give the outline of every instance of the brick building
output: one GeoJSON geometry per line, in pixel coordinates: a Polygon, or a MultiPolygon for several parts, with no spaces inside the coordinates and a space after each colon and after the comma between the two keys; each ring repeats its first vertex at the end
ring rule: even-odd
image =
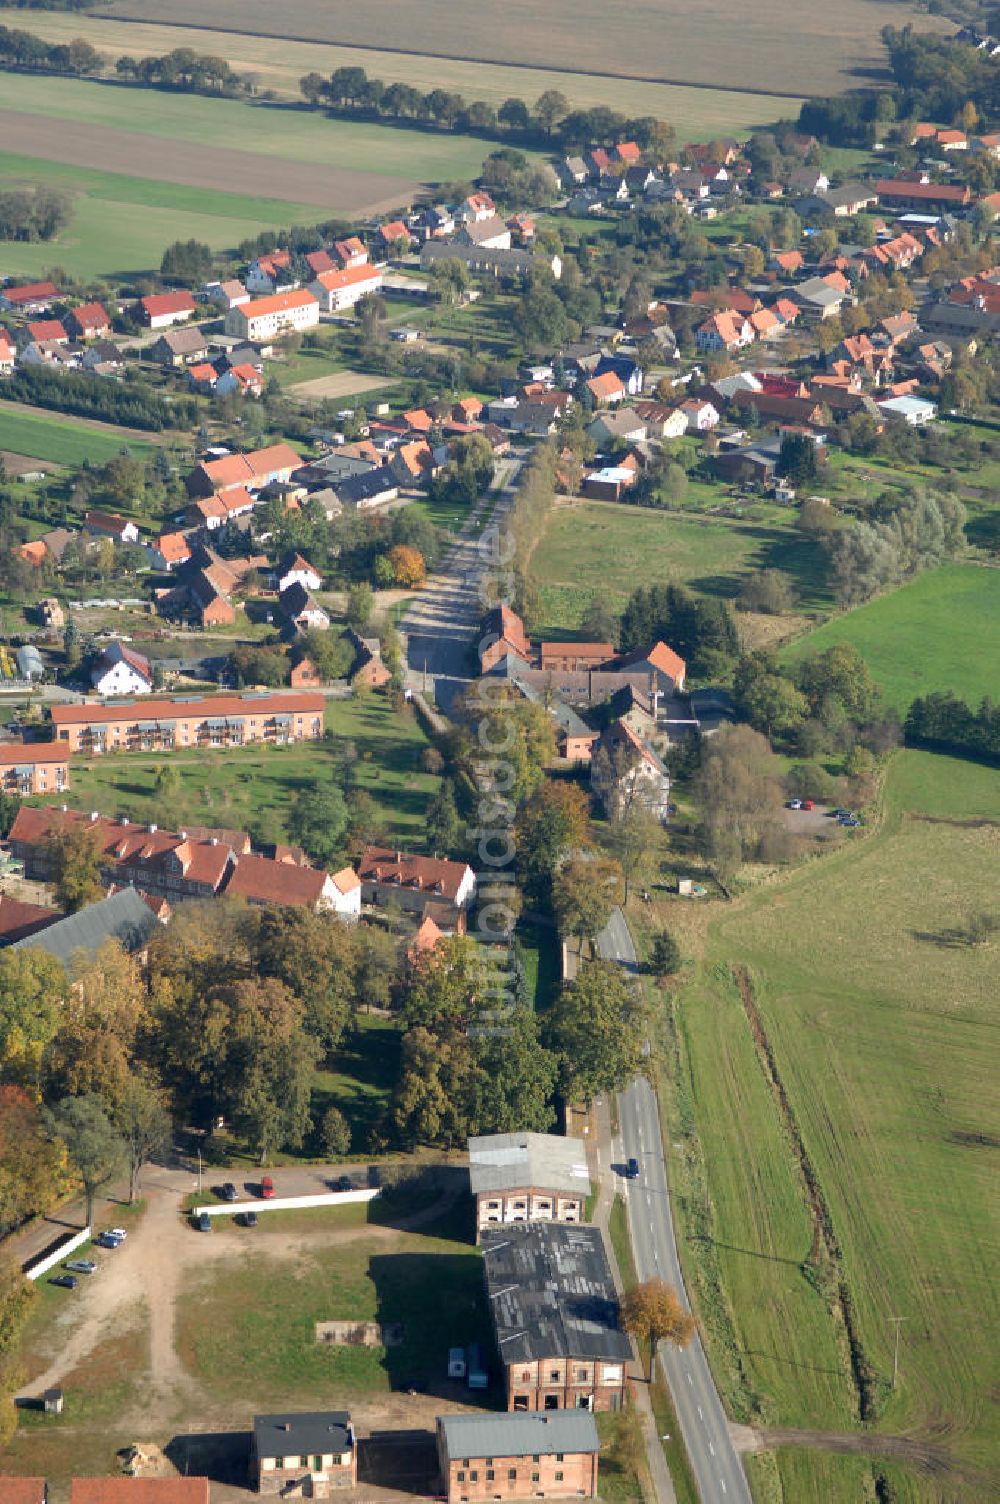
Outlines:
{"type": "Polygon", "coordinates": [[[553,1414],[501,1415],[471,1413],[437,1417],[437,1451],[444,1496],[449,1504],[471,1504],[478,1500],[578,1497],[597,1498],[599,1440],[593,1415],[577,1411],[553,1414]]]}
{"type": "Polygon", "coordinates": [[[70,787],[70,753],[66,746],[51,742],[33,743],[0,743],[0,788],[4,793],[24,796],[60,792],[70,787]]]}
{"type": "Polygon", "coordinates": [[[511,1224],[481,1232],[487,1295],[504,1370],[508,1411],[620,1410],[624,1404],[631,1347],[628,1337],[618,1327],[618,1300],[600,1228],[540,1222],[511,1224]]]}
{"type": "Polygon", "coordinates": [[[237,747],[253,741],[280,744],[322,737],[325,700],[320,693],[272,693],[220,696],[183,696],[101,704],[53,705],[51,715],[57,743],[90,756],[116,751],[171,751],[177,748],[216,748],[237,747]]]}
{"type": "Polygon", "coordinates": [[[346,1410],[263,1415],[254,1417],[250,1471],[252,1482],[259,1492],[292,1497],[325,1498],[334,1490],[354,1487],[357,1481],[357,1447],[350,1415],[346,1410]]]}
{"type": "Polygon", "coordinates": [[[453,918],[470,907],[476,890],[475,874],[467,863],[412,855],[383,847],[367,846],[362,854],[358,870],[362,886],[362,902],[379,906],[390,905],[406,912],[424,915],[431,900],[434,910],[439,909],[453,918]]]}
{"type": "Polygon", "coordinates": [[[469,1138],[470,1186],[475,1197],[477,1234],[494,1224],[526,1222],[583,1223],[587,1196],[591,1188],[584,1143],[579,1139],[532,1132],[518,1132],[469,1138]]]}

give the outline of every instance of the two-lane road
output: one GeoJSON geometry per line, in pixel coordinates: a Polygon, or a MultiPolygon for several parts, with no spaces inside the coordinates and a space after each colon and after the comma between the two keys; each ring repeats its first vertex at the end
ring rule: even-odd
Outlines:
{"type": "MultiPolygon", "coordinates": [[[[624,1181],[635,1267],[640,1282],[659,1277],[677,1288],[684,1305],[688,1305],[672,1224],[666,1166],[655,1092],[644,1077],[639,1077],[618,1097],[620,1154],[624,1162],[634,1156],[641,1170],[637,1179],[624,1181]]],[[[745,1473],[731,1440],[726,1417],[698,1334],[684,1351],[667,1344],[661,1346],[659,1361],[670,1388],[680,1429],[703,1504],[752,1504],[745,1473]]],[[[616,911],[598,941],[601,955],[634,970],[637,956],[629,930],[620,911],[616,911]]]]}

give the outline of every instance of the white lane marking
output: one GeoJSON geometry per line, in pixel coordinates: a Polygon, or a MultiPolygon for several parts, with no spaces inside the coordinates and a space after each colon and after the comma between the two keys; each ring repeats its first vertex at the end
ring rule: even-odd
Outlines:
{"type": "Polygon", "coordinates": [[[685,1371],[685,1375],[689,1384],[693,1384],[692,1377],[690,1371],[685,1371]]]}
{"type": "Polygon", "coordinates": [[[698,1415],[700,1420],[704,1421],[704,1417],[702,1408],[700,1405],[697,1407],[698,1415]]]}
{"type": "Polygon", "coordinates": [[[720,1476],[720,1485],[723,1493],[727,1493],[727,1489],[725,1481],[720,1476]]]}
{"type": "Polygon", "coordinates": [[[715,1455],[715,1451],[714,1446],[710,1440],[708,1444],[710,1455],[714,1457],[715,1455]]]}

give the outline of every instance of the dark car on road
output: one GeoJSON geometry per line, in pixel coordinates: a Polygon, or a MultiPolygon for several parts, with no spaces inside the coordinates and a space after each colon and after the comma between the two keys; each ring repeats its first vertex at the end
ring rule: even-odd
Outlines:
{"type": "Polygon", "coordinates": [[[228,1182],[214,1188],[219,1198],[227,1202],[234,1202],[238,1200],[238,1194],[235,1184],[228,1182]]]}
{"type": "Polygon", "coordinates": [[[635,1179],[639,1177],[640,1169],[638,1159],[634,1157],[629,1157],[626,1168],[626,1177],[630,1179],[635,1179]]]}
{"type": "Polygon", "coordinates": [[[335,1189],[339,1192],[350,1192],[353,1188],[353,1183],[350,1176],[346,1175],[342,1175],[336,1180],[335,1189]]]}

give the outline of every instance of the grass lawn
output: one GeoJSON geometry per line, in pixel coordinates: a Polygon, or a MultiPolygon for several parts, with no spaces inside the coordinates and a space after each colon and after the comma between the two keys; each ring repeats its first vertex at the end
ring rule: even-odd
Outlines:
{"type": "MultiPolygon", "coordinates": [[[[127,814],[136,819],[158,818],[163,826],[175,828],[181,822],[254,829],[263,822],[273,839],[282,839],[292,798],[329,775],[339,746],[320,741],[279,747],[251,744],[239,750],[173,753],[168,761],[181,775],[181,791],[166,800],[155,791],[156,775],[168,760],[160,754],[114,754],[73,764],[71,790],[63,797],[76,808],[96,809],[107,815],[127,814]]],[[[327,702],[326,725],[338,738],[352,742],[358,751],[353,767],[356,786],[370,793],[378,806],[386,838],[420,846],[424,811],[438,784],[437,776],[421,772],[418,758],[427,743],[413,715],[396,715],[382,698],[370,697],[327,702]]]]}
{"type": "Polygon", "coordinates": [[[639,1504],[645,1496],[640,1481],[640,1473],[645,1471],[644,1446],[639,1418],[634,1406],[629,1405],[623,1412],[598,1414],[596,1418],[601,1447],[599,1470],[600,1498],[608,1504],[639,1504]]]}
{"type": "Polygon", "coordinates": [[[382,1016],[359,1014],[356,1028],[338,1051],[336,1069],[318,1071],[316,1075],[312,1108],[314,1120],[319,1121],[327,1108],[337,1106],[351,1123],[354,1134],[352,1149],[363,1148],[365,1130],[377,1123],[387,1111],[398,1076],[402,1034],[396,1020],[382,1016]]]}
{"type": "Polygon", "coordinates": [[[8,187],[38,180],[67,189],[74,199],[72,220],[56,241],[40,243],[0,242],[0,256],[7,271],[25,276],[56,265],[83,279],[158,268],[164,248],[176,239],[194,238],[216,250],[226,250],[266,230],[294,223],[314,224],[323,214],[318,207],[161,182],[152,179],[72,166],[0,151],[0,185],[8,187]]]}
{"type": "Polygon", "coordinates": [[[67,466],[78,466],[87,461],[96,464],[102,464],[117,456],[126,447],[135,454],[149,453],[150,447],[147,443],[90,426],[84,420],[25,411],[18,407],[0,403],[0,449],[67,466]]]}
{"type": "Polygon", "coordinates": [[[790,573],[807,608],[829,603],[822,575],[822,557],[818,547],[786,525],[691,517],[610,503],[588,501],[554,510],[532,559],[532,572],[541,595],[543,626],[540,631],[576,628],[594,593],[613,609],[621,611],[635,587],[677,579],[706,594],[728,597],[736,596],[746,573],[755,568],[777,567],[790,573]]]}
{"type": "MultiPolygon", "coordinates": [[[[1000,1062],[991,1028],[998,946],[956,946],[946,937],[995,893],[997,827],[949,823],[957,818],[1000,813],[988,770],[957,760],[904,752],[890,766],[885,823],[877,833],[720,912],[710,929],[705,957],[679,1005],[684,1090],[708,1170],[708,1210],[686,1229],[686,1261],[693,1267],[715,1262],[734,1339],[723,1347],[718,1300],[701,1307],[717,1376],[739,1409],[754,1395],[754,1409],[768,1422],[843,1431],[858,1426],[857,1402],[842,1334],[824,1290],[802,1268],[812,1246],[812,1227],[786,1133],[728,967],[747,966],[775,1064],[832,1221],[863,1347],[876,1376],[879,1429],[933,1441],[949,1452],[956,1497],[986,1498],[984,1471],[997,1465],[997,1440],[987,1406],[997,1297],[990,1269],[997,1203],[988,1148],[1000,1141],[995,1083],[1000,1062]],[[904,1316],[899,1385],[891,1392],[893,1315],[904,1316]],[[742,1385],[733,1376],[733,1352],[742,1366],[742,1385]]],[[[798,1452],[778,1456],[787,1499],[857,1500],[856,1468],[826,1462],[805,1484],[808,1464],[798,1452]]],[[[939,1500],[936,1482],[913,1473],[905,1498],[939,1500]]]]}
{"type": "Polygon", "coordinates": [[[784,658],[793,660],[808,650],[822,650],[841,642],[851,643],[863,654],[891,704],[904,710],[915,696],[937,690],[952,690],[975,704],[986,694],[996,695],[998,682],[997,664],[1000,659],[1000,570],[954,563],[923,574],[908,584],[828,622],[784,650],[784,658]]]}
{"type": "Polygon", "coordinates": [[[479,1340],[490,1355],[492,1348],[480,1253],[468,1244],[431,1237],[340,1229],[342,1241],[324,1240],[321,1226],[313,1239],[303,1238],[292,1259],[268,1253],[270,1237],[262,1220],[254,1245],[237,1264],[208,1268],[190,1281],[178,1324],[178,1347],[187,1366],[209,1395],[273,1408],[314,1405],[318,1395],[337,1395],[346,1404],[350,1396],[383,1392],[417,1382],[439,1384],[445,1374],[448,1346],[479,1340]],[[403,1342],[393,1347],[316,1344],[313,1323],[337,1318],[403,1323],[403,1342]]]}

